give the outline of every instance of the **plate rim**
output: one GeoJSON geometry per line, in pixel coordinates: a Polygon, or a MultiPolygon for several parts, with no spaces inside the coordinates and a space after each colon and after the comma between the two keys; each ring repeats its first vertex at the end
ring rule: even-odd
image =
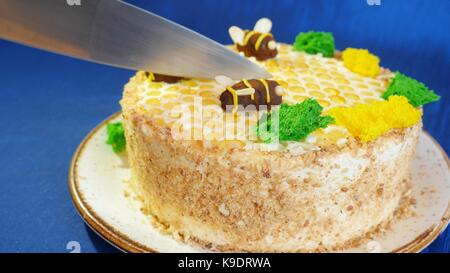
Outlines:
{"type": "Polygon", "coordinates": [[[117,230],[111,225],[102,219],[83,198],[82,194],[78,187],[77,163],[86,145],[95,134],[109,122],[121,115],[120,111],[111,115],[103,120],[92,129],[90,131],[83,139],[78,146],[73,155],[70,163],[68,180],[69,184],[69,190],[72,200],[72,202],[77,212],[86,224],[98,235],[113,246],[124,252],[141,253],[147,252],[152,253],[156,253],[159,252],[129,238],[129,237],[117,230]]]}
{"type": "MultiPolygon", "coordinates": [[[[92,209],[88,203],[83,200],[83,196],[78,187],[77,168],[78,161],[83,152],[86,145],[97,132],[109,122],[122,114],[120,110],[105,119],[95,126],[83,139],[78,146],[71,159],[68,178],[69,190],[73,204],[77,212],[86,224],[97,234],[113,246],[124,252],[139,253],[158,253],[158,251],[129,238],[128,236],[117,230],[111,225],[105,221],[92,209]]],[[[412,241],[404,245],[393,250],[392,253],[416,253],[421,251],[433,242],[446,228],[450,221],[450,201],[445,211],[441,217],[439,224],[435,224],[430,227],[412,241]]],[[[437,147],[446,161],[448,167],[450,170],[450,160],[446,152],[433,136],[423,129],[423,133],[428,136],[437,147]]]]}

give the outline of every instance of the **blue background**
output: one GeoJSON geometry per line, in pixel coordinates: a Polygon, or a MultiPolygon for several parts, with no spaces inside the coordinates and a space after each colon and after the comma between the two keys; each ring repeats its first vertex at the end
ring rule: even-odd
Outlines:
{"type": "MultiPolygon", "coordinates": [[[[67,187],[67,178],[70,159],[78,144],[93,127],[109,115],[119,110],[118,102],[121,97],[122,88],[133,72],[80,61],[21,46],[0,40],[0,252],[67,252],[66,245],[69,241],[80,241],[82,252],[110,252],[117,251],[87,228],[73,207],[67,187]]],[[[381,0],[381,6],[369,6],[365,0],[312,0],[308,1],[290,0],[205,0],[201,1],[171,0],[136,0],[131,2],[170,19],[223,43],[230,43],[227,33],[228,27],[233,24],[249,28],[262,16],[272,18],[274,25],[273,32],[278,41],[291,43],[298,31],[317,30],[330,31],[334,33],[338,49],[342,49],[348,46],[366,48],[381,57],[382,65],[395,70],[399,70],[425,83],[442,96],[441,101],[425,107],[424,126],[441,144],[448,154],[450,150],[449,124],[450,115],[450,0],[381,0]]],[[[425,252],[450,252],[450,236],[447,230],[425,252]]]]}

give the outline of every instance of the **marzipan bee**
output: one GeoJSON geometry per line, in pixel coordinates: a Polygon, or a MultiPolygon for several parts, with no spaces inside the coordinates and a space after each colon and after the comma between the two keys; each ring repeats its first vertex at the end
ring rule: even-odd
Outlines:
{"type": "Polygon", "coordinates": [[[218,76],[214,79],[226,89],[221,93],[220,97],[222,110],[236,112],[239,110],[239,106],[243,106],[244,108],[249,105],[255,105],[256,110],[260,110],[260,106],[263,106],[270,111],[272,105],[280,105],[282,101],[282,97],[284,90],[275,80],[253,79],[248,80],[244,79],[241,81],[236,83],[231,79],[225,76],[218,76]]]}
{"type": "Polygon", "coordinates": [[[171,83],[175,83],[184,78],[180,77],[174,76],[160,74],[149,72],[145,72],[145,74],[149,81],[154,82],[162,82],[171,83]]]}
{"type": "Polygon", "coordinates": [[[255,25],[254,30],[243,30],[237,26],[233,26],[229,28],[229,33],[231,38],[235,44],[238,51],[244,53],[248,57],[254,56],[258,61],[262,61],[270,58],[274,58],[278,53],[277,49],[277,45],[271,33],[272,23],[270,19],[264,18],[260,18],[255,25]]]}

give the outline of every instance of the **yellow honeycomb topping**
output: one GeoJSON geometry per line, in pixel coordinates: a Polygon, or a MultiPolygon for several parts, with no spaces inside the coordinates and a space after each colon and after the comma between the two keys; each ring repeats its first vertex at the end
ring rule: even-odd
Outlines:
{"type": "Polygon", "coordinates": [[[320,90],[320,87],[316,84],[312,83],[308,83],[306,85],[305,83],[305,87],[308,89],[313,90],[320,90]]]}
{"type": "Polygon", "coordinates": [[[332,96],[330,97],[331,101],[335,102],[339,104],[343,104],[347,101],[346,100],[344,97],[337,95],[332,96]]]}
{"type": "Polygon", "coordinates": [[[180,86],[174,85],[170,86],[165,90],[168,91],[176,91],[180,90],[180,86]]]}
{"type": "MultiPolygon", "coordinates": [[[[283,101],[290,104],[299,103],[308,98],[315,98],[324,108],[325,113],[336,107],[351,107],[359,104],[383,101],[380,96],[380,91],[386,87],[386,76],[381,77],[369,77],[354,73],[348,69],[342,60],[331,58],[324,58],[318,55],[311,55],[301,52],[295,52],[290,45],[280,44],[279,53],[276,58],[257,63],[271,72],[273,76],[272,80],[276,80],[285,90],[283,101]]],[[[226,89],[214,80],[196,79],[188,79],[172,84],[161,82],[147,82],[143,72],[138,72],[128,86],[137,89],[138,107],[157,121],[162,126],[170,128],[177,123],[181,123],[183,128],[194,128],[188,126],[187,121],[179,122],[180,117],[193,120],[185,116],[190,111],[200,111],[203,115],[201,119],[195,123],[195,127],[203,127],[203,139],[224,139],[224,130],[227,134],[236,135],[241,143],[251,143],[251,140],[245,140],[253,131],[253,127],[259,119],[257,115],[242,123],[245,130],[241,130],[241,126],[225,125],[225,121],[228,117],[221,108],[219,96],[226,89]]],[[[349,136],[348,130],[342,125],[333,125],[317,133],[317,144],[322,146],[336,143],[349,136]]],[[[202,133],[196,130],[196,134],[202,133]]]]}
{"type": "Polygon", "coordinates": [[[156,98],[151,98],[147,100],[146,103],[150,105],[156,105],[160,103],[160,100],[156,98]]]}
{"type": "Polygon", "coordinates": [[[179,94],[177,93],[166,93],[161,96],[165,99],[174,99],[179,97],[179,94]]]}
{"type": "Polygon", "coordinates": [[[205,85],[201,85],[199,88],[202,90],[211,90],[214,86],[210,84],[203,84],[205,85]]]}
{"type": "Polygon", "coordinates": [[[335,95],[339,94],[339,91],[337,89],[333,88],[324,88],[324,91],[329,94],[331,95],[335,95]]]}
{"type": "Polygon", "coordinates": [[[192,80],[187,80],[189,81],[185,81],[182,83],[186,86],[193,87],[198,86],[198,83],[192,80]]]}
{"type": "Polygon", "coordinates": [[[344,96],[345,97],[355,100],[359,100],[361,98],[357,95],[352,93],[345,93],[344,96]]]}
{"type": "Polygon", "coordinates": [[[324,98],[325,96],[325,94],[321,92],[317,91],[312,91],[310,92],[311,96],[313,96],[315,98],[324,98]]]}
{"type": "Polygon", "coordinates": [[[156,82],[149,82],[149,87],[155,89],[160,88],[164,85],[162,83],[156,82]]]}
{"type": "Polygon", "coordinates": [[[325,108],[330,106],[330,102],[329,102],[325,100],[319,99],[318,102],[322,107],[326,107],[325,108]]]}

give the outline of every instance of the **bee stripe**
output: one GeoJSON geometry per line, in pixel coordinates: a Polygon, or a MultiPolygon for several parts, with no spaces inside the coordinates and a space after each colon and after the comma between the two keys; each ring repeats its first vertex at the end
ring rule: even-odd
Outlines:
{"type": "Polygon", "coordinates": [[[267,84],[266,80],[262,79],[260,79],[260,82],[264,85],[266,92],[266,100],[267,104],[270,104],[271,100],[270,95],[268,83],[267,84]]]}
{"type": "Polygon", "coordinates": [[[149,72],[147,72],[148,74],[148,78],[149,82],[151,82],[155,80],[155,77],[153,73],[149,72]]]}
{"type": "Polygon", "coordinates": [[[244,41],[244,46],[246,46],[249,40],[253,35],[259,33],[253,30],[252,31],[248,31],[245,36],[244,41]]]}
{"type": "Polygon", "coordinates": [[[272,37],[272,34],[268,33],[262,33],[258,38],[255,44],[255,49],[258,50],[259,50],[260,47],[263,40],[267,37],[272,37]]]}
{"type": "MultiPolygon", "coordinates": [[[[253,88],[249,82],[245,79],[242,80],[244,84],[245,84],[247,88],[253,88]]],[[[251,94],[251,99],[254,100],[255,100],[254,94],[255,93],[251,94]]]]}
{"type": "Polygon", "coordinates": [[[235,113],[237,112],[238,108],[238,96],[236,92],[236,90],[231,87],[226,87],[227,90],[232,94],[233,98],[233,103],[234,107],[232,112],[235,113]]]}

